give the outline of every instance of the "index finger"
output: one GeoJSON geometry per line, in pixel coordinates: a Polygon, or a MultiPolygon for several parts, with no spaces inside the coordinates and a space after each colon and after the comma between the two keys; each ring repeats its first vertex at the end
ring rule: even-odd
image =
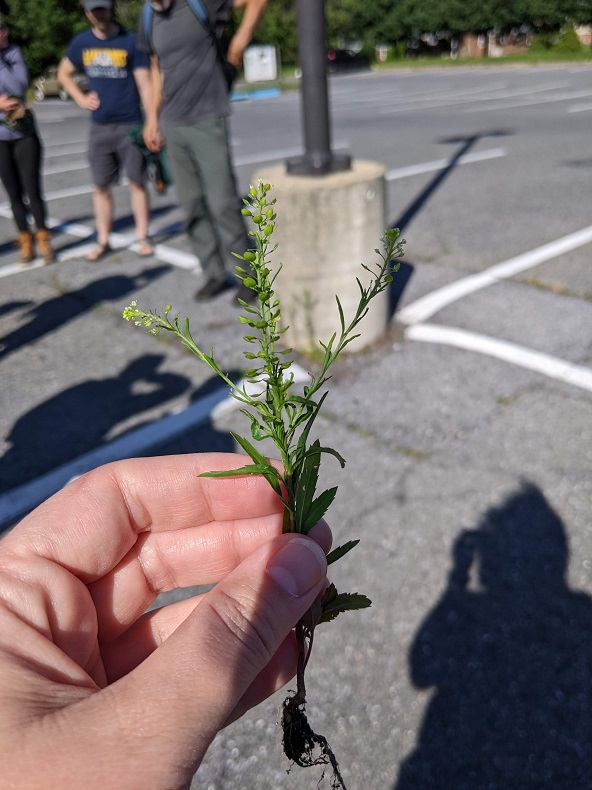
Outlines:
{"type": "Polygon", "coordinates": [[[140,533],[164,533],[198,527],[217,522],[235,522],[238,529],[247,521],[271,516],[281,518],[282,503],[266,481],[261,476],[245,476],[215,479],[198,477],[203,472],[233,469],[244,465],[245,457],[234,454],[212,453],[133,459],[111,463],[86,474],[71,483],[32,512],[2,541],[2,548],[23,556],[32,555],[45,558],[64,567],[87,584],[100,578],[117,565],[137,542],[140,533]]]}

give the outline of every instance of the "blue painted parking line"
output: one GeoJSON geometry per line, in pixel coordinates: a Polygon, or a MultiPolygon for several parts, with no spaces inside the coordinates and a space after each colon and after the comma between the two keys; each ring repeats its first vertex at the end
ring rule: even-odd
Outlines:
{"type": "Polygon", "coordinates": [[[276,98],[281,95],[281,90],[278,88],[266,88],[264,89],[257,89],[252,91],[248,90],[241,90],[233,91],[230,97],[231,101],[239,101],[253,99],[267,99],[276,98]]]}

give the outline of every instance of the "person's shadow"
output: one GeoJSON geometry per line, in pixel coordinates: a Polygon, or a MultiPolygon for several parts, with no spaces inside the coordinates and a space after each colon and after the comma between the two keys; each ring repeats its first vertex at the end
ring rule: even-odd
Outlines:
{"type": "Polygon", "coordinates": [[[588,595],[568,589],[565,577],[569,556],[564,526],[537,486],[526,484],[501,507],[488,511],[476,530],[462,532],[454,545],[452,570],[443,597],[420,627],[410,653],[411,677],[417,688],[435,688],[423,720],[415,751],[403,762],[394,790],[579,790],[592,787],[592,602],[588,595]]]}
{"type": "Polygon", "coordinates": [[[65,390],[40,404],[17,420],[6,439],[10,446],[0,461],[0,489],[10,490],[55,468],[102,444],[113,427],[129,418],[177,397],[188,389],[191,382],[186,377],[173,373],[159,372],[164,356],[156,354],[146,354],[129,363],[118,375],[101,379],[89,380],[65,390]]]}
{"type": "MultiPolygon", "coordinates": [[[[0,338],[0,361],[12,353],[50,333],[54,332],[92,310],[96,305],[109,301],[117,301],[141,288],[170,271],[170,266],[154,266],[136,275],[112,275],[101,278],[87,284],[76,290],[59,295],[39,304],[33,304],[25,317],[29,319],[27,323],[0,338]]],[[[28,303],[23,301],[22,306],[27,307],[28,303]]]]}

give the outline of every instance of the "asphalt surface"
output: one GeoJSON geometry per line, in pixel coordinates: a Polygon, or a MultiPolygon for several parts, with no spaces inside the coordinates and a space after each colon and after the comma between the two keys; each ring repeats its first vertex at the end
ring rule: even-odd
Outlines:
{"type": "MultiPolygon", "coordinates": [[[[344,472],[327,460],[323,480],[340,488],[329,517],[337,543],[359,536],[361,545],[336,566],[332,577],[339,588],[362,591],[374,600],[370,610],[345,616],[317,631],[308,680],[310,721],[330,739],[349,789],[592,788],[592,370],[591,165],[592,69],[580,66],[364,74],[331,79],[334,147],[387,166],[388,223],[403,227],[407,253],[392,295],[394,318],[383,343],[337,364],[318,433],[348,459],[344,472]]],[[[44,181],[61,261],[50,267],[16,265],[10,212],[0,205],[0,524],[4,527],[87,467],[125,455],[234,449],[228,430],[245,430],[243,419],[205,369],[173,343],[144,333],[120,319],[131,298],[153,308],[169,303],[191,318],[195,337],[206,347],[212,344],[223,367],[238,374],[245,368],[236,310],[227,293],[199,308],[191,297],[201,278],[183,235],[173,192],[153,199],[156,257],[146,260],[135,255],[125,186],[117,188],[117,252],[95,265],[82,261],[94,228],[85,157],[86,117],[74,105],[51,101],[36,107],[46,151],[44,181]]],[[[315,788],[322,772],[289,768],[281,752],[278,713],[280,694],[219,734],[192,784],[195,790],[315,788]]],[[[236,102],[231,124],[240,189],[245,191],[255,170],[297,152],[301,144],[298,95],[287,92],[272,100],[236,102]]]]}

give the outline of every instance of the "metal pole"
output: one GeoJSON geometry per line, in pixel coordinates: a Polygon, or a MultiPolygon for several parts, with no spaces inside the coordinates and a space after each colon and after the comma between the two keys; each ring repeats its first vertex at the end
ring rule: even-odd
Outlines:
{"type": "Polygon", "coordinates": [[[350,156],[343,154],[336,155],[331,151],[330,128],[326,57],[324,0],[296,0],[298,44],[299,59],[301,71],[301,101],[305,154],[287,161],[287,171],[292,174],[301,175],[321,175],[350,169],[351,163],[350,156]]]}

